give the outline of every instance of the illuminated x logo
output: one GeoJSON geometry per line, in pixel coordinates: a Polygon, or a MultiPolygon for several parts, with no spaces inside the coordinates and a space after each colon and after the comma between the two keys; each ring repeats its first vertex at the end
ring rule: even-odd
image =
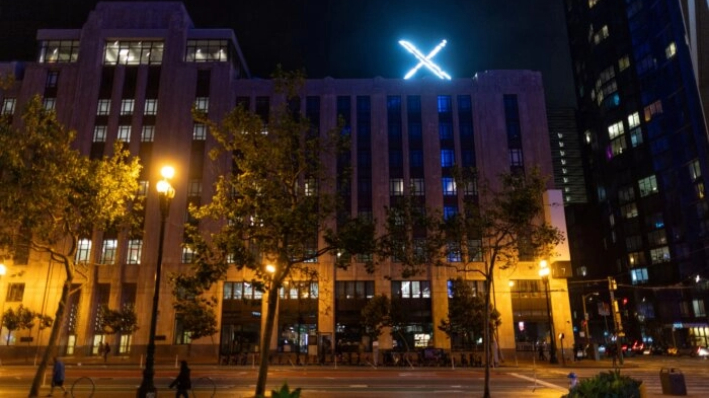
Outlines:
{"type": "Polygon", "coordinates": [[[440,44],[435,47],[428,55],[424,56],[414,45],[407,41],[402,40],[398,42],[401,45],[418,59],[419,63],[404,76],[404,79],[408,79],[414,75],[421,67],[425,66],[439,78],[450,80],[452,78],[437,65],[430,60],[445,46],[447,42],[446,40],[442,40],[440,44]]]}

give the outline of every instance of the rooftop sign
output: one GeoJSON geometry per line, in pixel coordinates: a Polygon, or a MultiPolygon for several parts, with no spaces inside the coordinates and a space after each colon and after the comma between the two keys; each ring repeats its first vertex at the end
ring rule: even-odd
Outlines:
{"type": "Polygon", "coordinates": [[[404,79],[410,79],[421,67],[425,66],[440,79],[451,80],[451,76],[445,72],[437,65],[431,61],[440,50],[447,44],[447,40],[442,40],[428,55],[424,56],[414,45],[409,42],[401,39],[398,43],[419,60],[419,63],[404,76],[404,79]]]}

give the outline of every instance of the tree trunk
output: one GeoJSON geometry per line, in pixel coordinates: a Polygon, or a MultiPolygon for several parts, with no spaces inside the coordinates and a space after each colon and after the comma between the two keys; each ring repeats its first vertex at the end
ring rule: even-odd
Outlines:
{"type": "Polygon", "coordinates": [[[60,331],[63,325],[64,316],[74,275],[73,270],[73,264],[70,263],[70,260],[65,259],[64,264],[66,272],[66,279],[63,286],[61,295],[55,315],[55,319],[51,331],[47,347],[43,354],[35,374],[29,393],[29,397],[39,397],[39,389],[50,358],[55,355],[56,346],[60,331]]]}
{"type": "Polygon", "coordinates": [[[261,334],[260,349],[260,359],[257,384],[256,387],[255,394],[256,398],[265,396],[265,393],[269,363],[270,342],[273,331],[278,301],[279,297],[279,293],[277,288],[272,287],[268,292],[267,310],[266,317],[266,322],[261,334]]]}

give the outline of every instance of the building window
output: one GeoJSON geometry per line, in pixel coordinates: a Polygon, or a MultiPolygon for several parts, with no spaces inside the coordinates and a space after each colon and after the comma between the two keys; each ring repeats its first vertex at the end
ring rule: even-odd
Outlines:
{"type": "Polygon", "coordinates": [[[195,62],[199,63],[204,62],[227,62],[230,57],[230,48],[229,41],[225,40],[187,40],[185,58],[185,62],[195,62]]]}
{"type": "Polygon", "coordinates": [[[648,282],[648,275],[647,268],[638,268],[630,270],[632,284],[643,284],[648,282]]]}
{"type": "Polygon", "coordinates": [[[155,126],[151,125],[146,125],[148,126],[143,126],[141,133],[141,142],[153,142],[154,140],[155,130],[155,126]]]}
{"type": "Polygon", "coordinates": [[[8,289],[6,299],[7,302],[22,302],[25,288],[25,283],[8,283],[8,289]]]}
{"type": "Polygon", "coordinates": [[[637,207],[635,203],[630,203],[621,207],[621,214],[624,218],[628,219],[637,217],[638,216],[638,212],[637,207]]]}
{"type": "Polygon", "coordinates": [[[177,312],[175,319],[174,340],[174,344],[179,345],[186,345],[191,343],[190,332],[186,331],[183,319],[183,315],[177,312]]]}
{"type": "Polygon", "coordinates": [[[675,56],[676,52],[676,44],[673,42],[671,42],[665,49],[665,54],[667,58],[668,59],[669,59],[675,56]]]}
{"type": "Polygon", "coordinates": [[[624,136],[621,136],[611,141],[611,150],[612,156],[617,156],[623,153],[627,146],[626,141],[624,136]]]}
{"type": "Polygon", "coordinates": [[[633,148],[637,147],[643,143],[643,140],[642,129],[639,127],[636,128],[631,130],[629,134],[630,134],[631,144],[633,148]]]}
{"type": "Polygon", "coordinates": [[[431,298],[430,281],[392,281],[392,297],[396,297],[410,299],[431,298]]]}
{"type": "Polygon", "coordinates": [[[452,196],[456,195],[457,192],[455,179],[451,177],[443,177],[442,180],[443,195],[446,196],[452,196]]]}
{"type": "Polygon", "coordinates": [[[458,214],[458,210],[457,206],[444,206],[444,210],[443,215],[445,220],[446,220],[450,219],[458,214]]]}
{"type": "Polygon", "coordinates": [[[393,178],[395,179],[390,179],[390,184],[389,182],[390,190],[390,196],[403,196],[404,190],[404,184],[403,179],[399,178],[393,178]]]}
{"type": "Polygon", "coordinates": [[[619,70],[621,72],[628,68],[630,65],[630,60],[628,55],[624,55],[626,56],[621,57],[618,62],[619,70]]]}
{"type": "Polygon", "coordinates": [[[3,100],[2,109],[2,115],[11,115],[14,113],[16,105],[16,99],[14,98],[6,98],[3,100]]]}
{"type": "Polygon", "coordinates": [[[188,197],[201,197],[202,193],[202,180],[196,179],[194,180],[190,180],[188,186],[188,197]]]}
{"type": "Polygon", "coordinates": [[[454,151],[451,149],[442,149],[441,152],[441,167],[450,167],[454,166],[455,160],[454,151]]]}
{"type": "Polygon", "coordinates": [[[100,263],[103,264],[114,264],[116,260],[117,248],[117,239],[105,239],[103,242],[100,263]]]}
{"type": "Polygon", "coordinates": [[[424,196],[425,194],[424,178],[413,178],[410,180],[411,186],[411,195],[414,196],[424,196]]]}
{"type": "Polygon", "coordinates": [[[628,116],[628,125],[629,129],[632,129],[640,125],[640,119],[639,112],[636,112],[628,116]]]}
{"type": "Polygon", "coordinates": [[[53,88],[57,87],[59,72],[57,71],[49,71],[46,78],[45,83],[45,87],[48,88],[53,88]]]}
{"type": "Polygon", "coordinates": [[[93,142],[104,142],[106,141],[107,131],[107,126],[103,125],[97,125],[94,127],[93,142]]]}
{"type": "MultiPolygon", "coordinates": [[[[515,292],[538,292],[542,291],[541,285],[541,281],[537,280],[514,280],[515,292]]],[[[481,295],[485,292],[485,280],[462,280],[461,282],[469,287],[474,297],[481,295]]],[[[453,297],[453,287],[455,283],[459,282],[459,280],[447,280],[447,293],[449,299],[453,297]]]]}
{"type": "Polygon", "coordinates": [[[162,60],[164,43],[161,41],[148,41],[143,40],[139,41],[118,41],[106,42],[104,49],[104,64],[107,65],[144,65],[148,64],[157,65],[161,64],[162,60]]]}
{"type": "Polygon", "coordinates": [[[75,258],[76,263],[88,263],[91,249],[91,240],[87,239],[80,239],[77,244],[76,259],[75,258]]]}
{"type": "Polygon", "coordinates": [[[631,267],[634,267],[646,264],[644,252],[634,252],[628,254],[628,259],[631,267]]]}
{"type": "Polygon", "coordinates": [[[335,298],[339,300],[366,299],[370,299],[374,297],[374,281],[337,281],[335,284],[335,298]]]}
{"type": "Polygon", "coordinates": [[[640,249],[642,246],[642,237],[638,235],[634,235],[632,236],[626,237],[626,247],[628,251],[634,251],[640,249]]]}
{"type": "Polygon", "coordinates": [[[149,182],[146,180],[139,180],[138,183],[139,186],[138,191],[138,195],[141,196],[147,196],[149,188],[149,182]]]}
{"type": "Polygon", "coordinates": [[[292,281],[286,286],[279,288],[279,295],[281,299],[289,300],[306,299],[317,299],[319,296],[319,288],[317,282],[301,281],[292,281]]]}
{"type": "Polygon", "coordinates": [[[462,260],[462,253],[459,245],[451,242],[447,244],[447,261],[450,262],[461,262],[462,260]]]}
{"type": "Polygon", "coordinates": [[[694,159],[696,160],[691,161],[688,166],[691,180],[695,181],[700,178],[702,174],[700,164],[698,159],[694,159]]]}
{"type": "Polygon", "coordinates": [[[648,243],[651,245],[656,246],[661,245],[665,245],[667,244],[667,240],[666,233],[664,229],[657,229],[659,230],[655,230],[648,233],[648,243]]]}
{"type": "Polygon", "coordinates": [[[639,192],[641,197],[645,197],[657,192],[658,188],[656,178],[654,175],[647,177],[642,179],[638,181],[639,192]]]}
{"type": "Polygon", "coordinates": [[[201,123],[195,123],[193,127],[193,140],[198,141],[202,141],[206,140],[206,133],[207,129],[206,125],[205,125],[201,123]]]}
{"type": "Polygon", "coordinates": [[[72,63],[77,61],[79,50],[79,40],[52,40],[50,41],[41,41],[40,46],[39,63],[72,63]]]}
{"type": "Polygon", "coordinates": [[[52,97],[48,98],[44,98],[43,101],[43,108],[48,111],[52,111],[56,109],[56,98],[50,98],[52,97]]]}
{"type": "Polygon", "coordinates": [[[144,115],[155,115],[157,114],[158,104],[158,99],[147,99],[145,100],[144,109],[144,115]]]}
{"type": "Polygon", "coordinates": [[[209,98],[207,97],[197,97],[195,100],[194,105],[197,110],[207,113],[209,112],[209,98]]]}
{"type": "Polygon", "coordinates": [[[659,114],[663,112],[662,104],[661,100],[657,100],[644,108],[644,117],[646,122],[648,122],[652,119],[655,114],[659,114]]]}
{"type": "Polygon", "coordinates": [[[593,38],[594,44],[598,44],[605,39],[609,37],[609,30],[607,25],[605,25],[597,31],[594,35],[593,38]]]}
{"type": "Polygon", "coordinates": [[[141,259],[143,242],[142,239],[128,239],[127,253],[126,264],[140,264],[141,259]]]}
{"type": "Polygon", "coordinates": [[[611,140],[624,134],[624,128],[623,123],[624,122],[620,121],[618,122],[613,124],[608,127],[609,138],[611,139],[611,140]]]}
{"type": "Polygon", "coordinates": [[[98,100],[97,113],[95,113],[99,116],[102,116],[109,115],[110,111],[111,104],[111,100],[109,99],[100,99],[98,100]]]}
{"type": "Polygon", "coordinates": [[[135,100],[133,99],[124,99],[121,101],[120,114],[121,115],[132,115],[134,110],[135,100]]]}
{"type": "Polygon", "coordinates": [[[696,299],[692,301],[694,316],[697,317],[706,317],[706,313],[704,301],[700,299],[698,300],[696,299]]]}
{"type": "Polygon", "coordinates": [[[669,248],[666,246],[650,250],[650,255],[651,263],[654,264],[669,262],[671,259],[669,248]]]}
{"type": "Polygon", "coordinates": [[[194,262],[196,255],[195,251],[192,248],[188,247],[183,247],[182,251],[181,262],[184,264],[190,264],[194,263],[194,262]]]}
{"type": "Polygon", "coordinates": [[[117,140],[120,141],[127,143],[130,142],[131,130],[131,126],[129,125],[120,125],[118,127],[117,140]]]}
{"type": "Polygon", "coordinates": [[[515,167],[519,167],[523,166],[523,156],[522,149],[516,148],[510,148],[509,150],[509,154],[510,166],[515,167]]]}

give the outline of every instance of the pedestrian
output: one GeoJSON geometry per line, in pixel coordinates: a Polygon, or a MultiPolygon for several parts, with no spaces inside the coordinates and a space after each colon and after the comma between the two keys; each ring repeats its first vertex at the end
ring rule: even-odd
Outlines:
{"type": "Polygon", "coordinates": [[[609,355],[611,356],[612,360],[612,366],[615,368],[617,366],[618,356],[618,352],[616,343],[611,343],[608,348],[609,355]]]}
{"type": "Polygon", "coordinates": [[[185,398],[189,398],[188,392],[191,388],[190,370],[188,366],[187,361],[183,360],[181,364],[180,370],[177,377],[169,386],[169,388],[177,387],[176,398],[184,397],[185,398]]]}
{"type": "Polygon", "coordinates": [[[105,343],[102,350],[103,351],[104,361],[106,364],[108,356],[111,350],[111,348],[107,341],[105,343]]]}
{"type": "Polygon", "coordinates": [[[540,361],[544,361],[546,360],[543,343],[539,342],[541,343],[538,343],[538,356],[540,361]]]}
{"type": "Polygon", "coordinates": [[[52,397],[55,387],[60,388],[66,396],[68,390],[63,386],[65,378],[65,366],[63,362],[56,357],[53,357],[53,368],[52,375],[51,388],[50,392],[46,397],[52,397]]]}

